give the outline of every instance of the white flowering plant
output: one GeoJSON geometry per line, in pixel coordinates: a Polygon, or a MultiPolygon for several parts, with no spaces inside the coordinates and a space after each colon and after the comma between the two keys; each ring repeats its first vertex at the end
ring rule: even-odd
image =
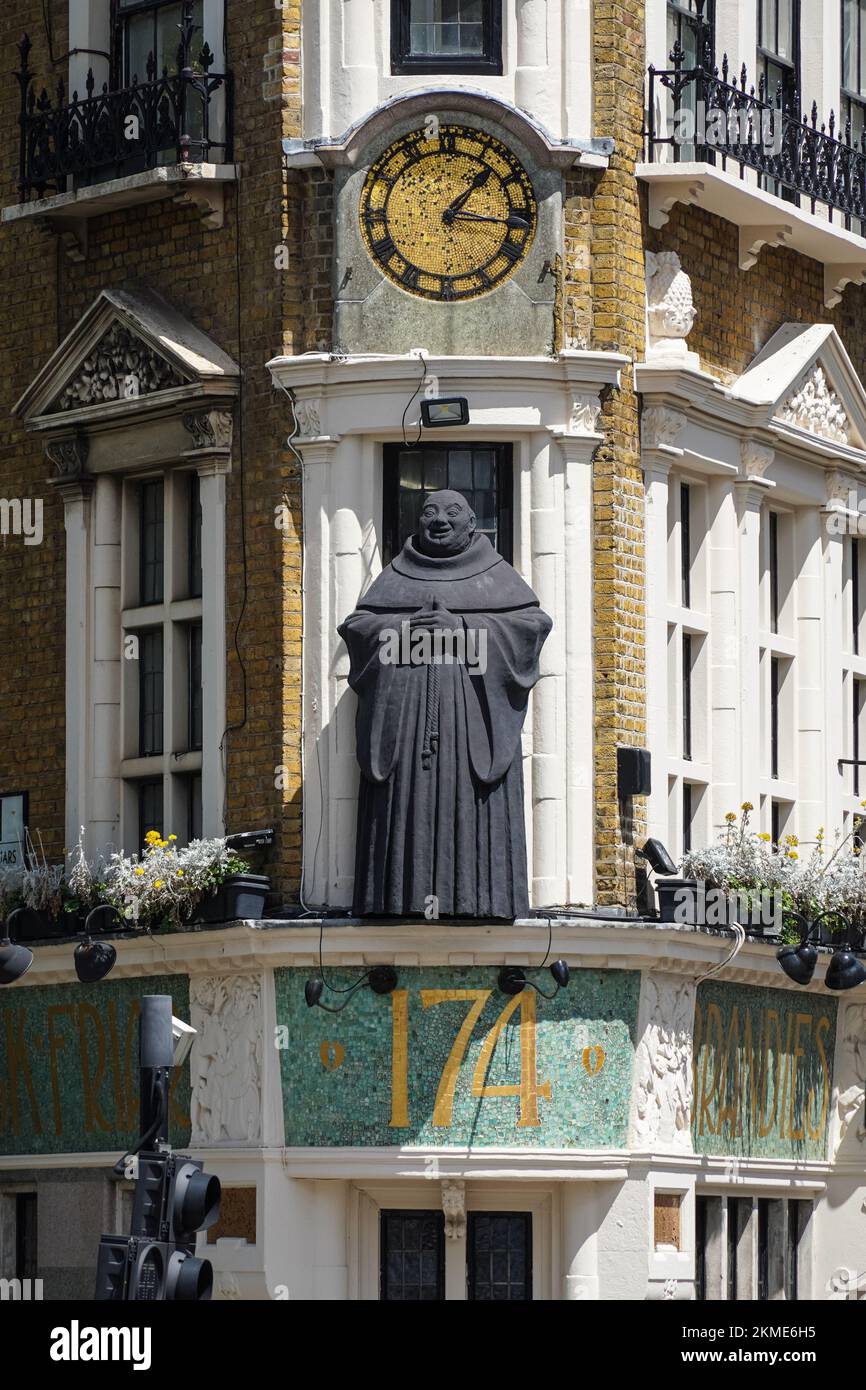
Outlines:
{"type": "MultiPolygon", "coordinates": [[[[783,911],[794,909],[811,922],[823,913],[837,912],[856,927],[866,926],[866,871],[854,831],[837,839],[831,851],[827,845],[823,827],[817,831],[815,843],[807,859],[801,859],[798,837],[789,834],[775,847],[770,833],[756,833],[749,828],[753,804],[744,801],[739,814],[728,812],[724,829],[715,845],[690,851],[683,858],[681,873],[725,892],[741,894],[758,905],[763,894],[779,893],[783,911]]],[[[832,935],[845,932],[843,921],[829,918],[826,924],[832,935]]],[[[792,924],[783,927],[784,939],[799,940],[797,928],[792,924]]]]}
{"type": "Polygon", "coordinates": [[[191,841],[187,846],[178,849],[176,836],[171,834],[164,838],[158,831],[150,831],[141,856],[112,855],[106,870],[105,900],[119,911],[125,921],[136,928],[160,926],[178,928],[191,918],[195,909],[203,899],[215,892],[228,877],[248,871],[249,865],[230,848],[224,838],[191,841]]]}

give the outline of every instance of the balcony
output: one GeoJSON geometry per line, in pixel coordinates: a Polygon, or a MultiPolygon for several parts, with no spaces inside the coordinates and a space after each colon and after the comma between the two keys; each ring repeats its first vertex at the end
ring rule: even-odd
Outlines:
{"type": "Polygon", "coordinates": [[[55,230],[79,230],[83,219],[117,208],[166,197],[195,202],[201,207],[207,226],[222,225],[222,187],[237,176],[232,161],[232,75],[212,71],[214,58],[207,44],[194,56],[191,5],[185,12],[175,71],[157,73],[153,54],[149,56],[144,82],[135,76],[129,86],[111,91],[105,82],[97,93],[92,68],[87,75],[84,97],[74,90],[69,101],[61,78],[52,97],[44,86],[37,94],[35,75],[29,68],[31,43],[26,33],[18,45],[20,65],[15,77],[20,88],[18,203],[2,210],[4,223],[36,218],[55,224],[55,230]]]}
{"type": "Polygon", "coordinates": [[[815,103],[808,116],[783,103],[781,90],[770,96],[762,82],[749,86],[745,64],[733,81],[726,54],[721,69],[711,66],[708,53],[701,65],[687,68],[678,45],[670,55],[671,68],[649,68],[645,163],[638,165],[637,176],[650,186],[650,225],[662,227],[676,202],[692,203],[736,224],[740,228],[739,263],[743,271],[754,265],[764,245],[786,245],[824,264],[826,305],[837,303],[846,284],[866,281],[866,132],[858,142],[852,141],[850,124],[838,132],[833,114],[820,127],[815,103]]]}

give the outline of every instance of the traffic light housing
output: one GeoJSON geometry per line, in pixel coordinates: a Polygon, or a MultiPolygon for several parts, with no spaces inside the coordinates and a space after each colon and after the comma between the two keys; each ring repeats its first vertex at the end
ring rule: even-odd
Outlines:
{"type": "Polygon", "coordinates": [[[195,1256],[196,1232],[207,1229],[218,1220],[221,1194],[219,1178],[204,1172],[202,1163],[183,1155],[166,1152],[147,1152],[139,1154],[131,1236],[103,1236],[100,1242],[95,1300],[100,1301],[203,1301],[212,1297],[213,1275],[211,1261],[195,1256]]]}

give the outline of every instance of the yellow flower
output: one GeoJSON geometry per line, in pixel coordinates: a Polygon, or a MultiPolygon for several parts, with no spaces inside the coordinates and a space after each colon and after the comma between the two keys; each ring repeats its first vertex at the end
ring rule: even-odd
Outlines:
{"type": "Polygon", "coordinates": [[[787,835],[785,838],[785,843],[791,846],[796,846],[799,842],[797,837],[793,835],[787,835]]]}
{"type": "Polygon", "coordinates": [[[168,838],[171,841],[175,841],[178,837],[174,834],[170,834],[168,838]]]}
{"type": "Polygon", "coordinates": [[[785,851],[787,856],[788,857],[793,860],[797,860],[799,857],[796,851],[789,849],[785,851]]]}
{"type": "Polygon", "coordinates": [[[181,870],[177,870],[176,872],[176,876],[178,877],[182,877],[183,875],[183,871],[181,870]]]}
{"type": "Polygon", "coordinates": [[[745,801],[741,806],[741,810],[744,812],[750,812],[755,808],[751,802],[745,801]]]}
{"type": "Polygon", "coordinates": [[[731,812],[725,814],[725,821],[729,823],[735,822],[737,818],[735,813],[731,812]]]}
{"type": "Polygon", "coordinates": [[[157,889],[161,888],[163,885],[162,880],[156,880],[153,886],[157,889]]]}
{"type": "Polygon", "coordinates": [[[155,844],[161,840],[160,831],[152,830],[146,834],[145,839],[146,843],[151,844],[155,844]]]}
{"type": "Polygon", "coordinates": [[[763,832],[757,837],[762,841],[766,842],[770,842],[772,838],[771,834],[767,832],[763,832]]]}
{"type": "Polygon", "coordinates": [[[140,867],[135,868],[135,875],[142,876],[144,873],[144,869],[140,867]]]}

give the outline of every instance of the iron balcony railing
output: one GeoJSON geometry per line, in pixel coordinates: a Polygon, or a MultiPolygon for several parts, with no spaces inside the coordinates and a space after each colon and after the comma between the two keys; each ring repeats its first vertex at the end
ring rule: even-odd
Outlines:
{"type": "Polygon", "coordinates": [[[738,165],[741,180],[749,169],[761,177],[767,190],[797,204],[806,199],[813,213],[818,203],[826,205],[831,222],[834,210],[843,214],[846,227],[866,217],[866,129],[858,140],[853,140],[850,119],[839,133],[832,111],[828,122],[819,126],[817,105],[813,102],[810,115],[800,114],[796,92],[789,103],[784,103],[781,85],[773,95],[767,92],[763,75],[756,88],[749,85],[745,63],[737,79],[730,80],[727,54],[720,69],[712,65],[708,48],[701,65],[686,67],[682,49],[677,44],[669,56],[672,67],[660,71],[650,65],[647,122],[647,157],[650,162],[691,160],[716,164],[726,170],[729,160],[738,165]]]}
{"type": "Polygon", "coordinates": [[[68,102],[62,79],[58,82],[53,100],[45,88],[37,95],[29,65],[31,42],[26,33],[19,42],[20,68],[15,75],[20,87],[20,150],[18,188],[21,201],[126,175],[168,163],[231,162],[232,75],[212,72],[214,57],[207,44],[194,56],[192,4],[184,4],[176,73],[164,68],[158,76],[153,54],[149,55],[144,82],[135,77],[124,89],[110,90],[106,82],[98,94],[92,69],[88,71],[83,98],[74,90],[68,102]]]}

